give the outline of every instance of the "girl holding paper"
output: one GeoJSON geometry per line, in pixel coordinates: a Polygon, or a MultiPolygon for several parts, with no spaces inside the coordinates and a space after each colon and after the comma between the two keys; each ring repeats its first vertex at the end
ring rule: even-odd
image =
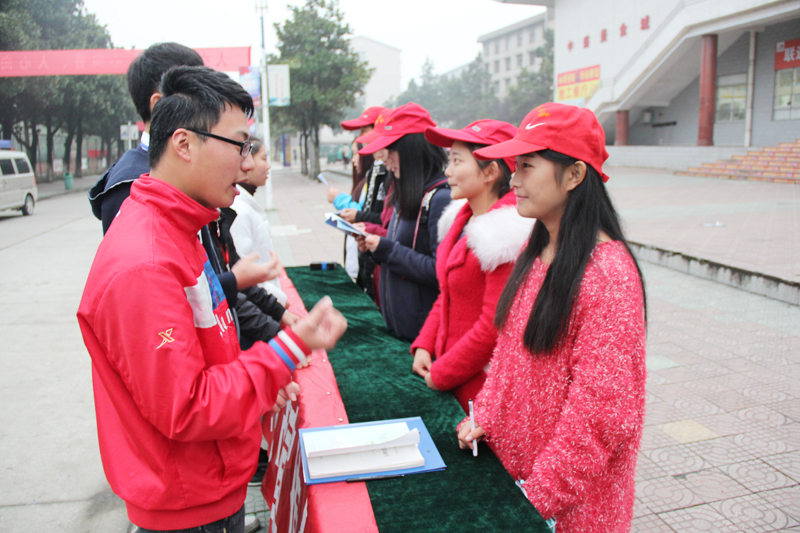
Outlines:
{"type": "Polygon", "coordinates": [[[371,257],[381,268],[379,281],[381,309],[387,326],[400,338],[411,341],[416,338],[438,295],[439,289],[435,270],[438,221],[444,209],[450,203],[450,192],[443,172],[447,158],[443,149],[431,144],[425,139],[424,132],[435,124],[426,110],[417,104],[410,103],[396,109],[388,118],[382,131],[375,130],[358,141],[369,142],[359,153],[364,156],[386,148],[385,165],[395,178],[393,192],[387,202],[395,206],[386,237],[372,234],[359,240],[359,251],[370,253],[371,257]]]}
{"type": "Polygon", "coordinates": [[[591,110],[549,102],[533,110],[525,119],[514,139],[474,152],[479,159],[516,156],[517,170],[511,183],[517,199],[517,211],[523,216],[538,220],[499,300],[495,322],[500,331],[487,379],[475,402],[475,430],[463,422],[458,432],[461,448],[471,448],[483,436],[544,519],[555,519],[558,533],[627,532],[631,527],[634,499],[634,473],[643,429],[645,398],[645,295],[641,272],[628,246],[604,184],[608,178],[601,170],[607,155],[603,130],[591,110]]]}

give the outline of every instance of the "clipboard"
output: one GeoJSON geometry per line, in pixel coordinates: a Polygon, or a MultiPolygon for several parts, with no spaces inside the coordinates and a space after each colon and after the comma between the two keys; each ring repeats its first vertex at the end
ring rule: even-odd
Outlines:
{"type": "Polygon", "coordinates": [[[344,425],[299,429],[299,439],[304,481],[306,485],[310,485],[339,482],[345,482],[349,479],[356,478],[367,481],[371,478],[380,478],[390,476],[398,476],[429,472],[442,471],[446,466],[434,443],[430,434],[420,417],[405,418],[344,425]],[[315,479],[310,479],[307,458],[304,443],[303,434],[307,432],[323,431],[353,427],[380,425],[398,422],[405,422],[410,429],[418,428],[420,435],[419,450],[425,460],[425,464],[419,467],[354,475],[339,476],[315,479]]]}

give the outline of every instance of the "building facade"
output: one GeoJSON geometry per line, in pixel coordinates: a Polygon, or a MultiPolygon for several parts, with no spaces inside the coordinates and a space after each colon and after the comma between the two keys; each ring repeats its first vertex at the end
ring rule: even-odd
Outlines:
{"type": "Polygon", "coordinates": [[[736,0],[615,0],[611,4],[585,0],[519,0],[523,3],[548,6],[555,11],[555,100],[587,107],[594,110],[604,127],[609,144],[626,145],[710,146],[764,147],[794,141],[800,137],[800,1],[736,0]]]}
{"type": "Polygon", "coordinates": [[[536,50],[545,44],[544,30],[548,28],[553,29],[553,11],[549,8],[547,11],[479,37],[477,41],[483,45],[482,55],[488,70],[492,77],[492,83],[496,94],[500,99],[505,98],[510,87],[516,85],[517,79],[522,70],[537,71],[541,62],[541,58],[536,57],[536,50]]]}

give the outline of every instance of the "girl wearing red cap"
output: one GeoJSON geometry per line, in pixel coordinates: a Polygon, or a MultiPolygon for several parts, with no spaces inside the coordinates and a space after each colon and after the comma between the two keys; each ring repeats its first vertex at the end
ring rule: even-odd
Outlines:
{"type": "Polygon", "coordinates": [[[481,119],[460,130],[429,128],[425,135],[432,144],[450,148],[449,163],[445,171],[454,201],[445,210],[438,224],[439,245],[437,251],[436,268],[440,294],[411,350],[414,355],[413,371],[423,377],[430,388],[437,390],[451,390],[467,413],[468,401],[480,391],[486,376],[484,369],[489,362],[496,342],[497,331],[493,323],[497,301],[534,221],[517,214],[515,197],[510,188],[511,175],[515,167],[514,158],[479,161],[471,155],[475,149],[514,138],[517,128],[505,122],[481,119]]]}
{"type": "Polygon", "coordinates": [[[527,244],[513,270],[499,302],[495,322],[500,332],[485,385],[475,401],[475,431],[462,422],[458,435],[462,448],[472,448],[483,436],[544,518],[557,520],[557,533],[628,532],[631,526],[634,500],[634,472],[642,434],[645,400],[645,294],[640,270],[627,244],[616,213],[605,188],[602,165],[607,157],[603,130],[591,110],[551,103],[535,108],[522,123],[514,139],[474,152],[478,159],[517,156],[517,170],[511,184],[517,198],[517,211],[523,216],[537,219],[527,244]]]}
{"type": "Polygon", "coordinates": [[[360,251],[368,251],[373,259],[381,268],[379,281],[381,310],[387,325],[399,338],[411,341],[416,338],[438,295],[438,285],[435,269],[436,246],[438,242],[437,223],[444,209],[450,203],[450,193],[443,171],[447,158],[443,149],[426,142],[424,133],[428,128],[437,126],[427,111],[417,104],[410,103],[396,109],[388,118],[381,132],[376,125],[377,137],[358,153],[365,155],[387,148],[384,164],[394,177],[394,186],[391,197],[386,200],[395,206],[386,237],[371,235],[359,241],[360,251]]]}

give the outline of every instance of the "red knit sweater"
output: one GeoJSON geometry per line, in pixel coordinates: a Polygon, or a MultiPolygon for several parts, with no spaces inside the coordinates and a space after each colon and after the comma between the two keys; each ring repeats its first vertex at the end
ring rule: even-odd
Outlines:
{"type": "Polygon", "coordinates": [[[597,245],[587,265],[565,343],[548,354],[531,354],[522,344],[523,333],[537,294],[547,272],[547,266],[537,258],[511,309],[505,326],[500,333],[485,385],[475,402],[475,418],[485,431],[488,442],[513,477],[522,481],[528,497],[545,519],[556,516],[558,533],[626,532],[630,529],[634,502],[634,472],[643,429],[645,398],[645,328],[641,282],[634,263],[622,243],[611,241],[597,245]]]}

